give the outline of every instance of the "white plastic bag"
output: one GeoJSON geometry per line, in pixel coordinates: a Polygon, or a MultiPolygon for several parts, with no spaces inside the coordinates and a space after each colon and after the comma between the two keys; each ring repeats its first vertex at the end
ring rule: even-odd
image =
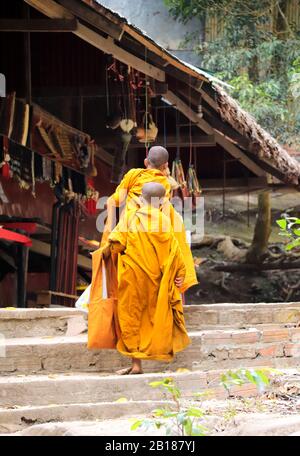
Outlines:
{"type": "MultiPolygon", "coordinates": [[[[91,285],[89,285],[75,303],[76,308],[85,312],[88,313],[88,307],[90,300],[90,295],[91,285]]],[[[103,284],[102,291],[102,299],[107,299],[108,296],[107,293],[106,272],[105,267],[103,262],[102,265],[102,280],[103,284]]]]}
{"type": "Polygon", "coordinates": [[[80,310],[85,311],[83,312],[88,312],[88,306],[90,299],[90,293],[91,285],[89,285],[78,299],[75,303],[75,307],[80,310]]]}

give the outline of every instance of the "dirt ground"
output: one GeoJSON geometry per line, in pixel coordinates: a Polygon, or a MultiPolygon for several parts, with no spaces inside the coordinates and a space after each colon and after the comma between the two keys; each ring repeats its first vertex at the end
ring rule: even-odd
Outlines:
{"type": "Polygon", "coordinates": [[[235,303],[282,302],[291,302],[300,301],[300,287],[293,290],[291,287],[300,282],[300,270],[285,271],[241,272],[236,272],[232,273],[226,272],[216,271],[212,269],[216,261],[225,261],[224,255],[215,248],[204,247],[200,249],[193,250],[193,258],[200,259],[206,258],[207,260],[197,268],[197,276],[200,283],[186,292],[186,302],[189,304],[203,304],[229,302],[235,303]]]}
{"type": "MultiPolygon", "coordinates": [[[[196,268],[199,284],[195,286],[186,293],[186,302],[192,304],[200,304],[230,302],[237,303],[246,302],[250,303],[263,302],[283,302],[300,301],[300,269],[284,271],[276,270],[261,272],[254,272],[244,271],[231,273],[212,270],[216,263],[235,261],[234,259],[230,259],[218,248],[218,244],[209,245],[201,245],[197,242],[192,245],[193,255],[197,263],[201,264],[196,268]]],[[[247,196],[227,196],[224,216],[221,196],[205,197],[204,235],[216,239],[222,236],[229,237],[241,251],[248,248],[252,240],[257,213],[256,196],[252,195],[248,203],[247,196]]],[[[272,198],[272,231],[269,239],[270,251],[285,254],[284,238],[279,235],[279,228],[275,222],[285,213],[295,216],[300,216],[299,194],[285,195],[275,194],[272,198]]],[[[294,255],[300,256],[300,252],[293,251],[294,255]]]]}

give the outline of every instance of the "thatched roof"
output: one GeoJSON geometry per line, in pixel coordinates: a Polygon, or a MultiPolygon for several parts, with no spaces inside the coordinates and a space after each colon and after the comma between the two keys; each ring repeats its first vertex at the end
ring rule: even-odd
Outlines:
{"type": "Polygon", "coordinates": [[[260,126],[252,116],[241,108],[239,104],[218,85],[214,85],[215,94],[219,112],[223,120],[227,122],[236,130],[248,139],[251,145],[250,152],[254,154],[260,159],[268,163],[279,170],[284,177],[284,181],[289,184],[299,185],[300,173],[300,163],[292,157],[289,154],[275,139],[260,126]]]}
{"type": "MultiPolygon", "coordinates": [[[[101,4],[101,0],[82,0],[83,2],[92,6],[101,13],[113,20],[120,22],[127,26],[127,31],[134,30],[139,36],[144,38],[144,43],[148,48],[154,50],[153,45],[161,56],[165,58],[168,57],[168,62],[173,66],[179,68],[181,72],[189,75],[200,81],[205,81],[212,86],[218,106],[218,112],[223,120],[227,122],[237,131],[249,140],[249,146],[246,151],[258,157],[261,162],[265,162],[273,169],[277,170],[281,180],[288,184],[299,185],[300,181],[300,163],[292,157],[289,154],[275,139],[260,126],[252,116],[242,109],[239,105],[222,87],[227,85],[202,69],[196,67],[180,59],[164,48],[145,32],[129,22],[126,18],[121,16],[118,12],[109,9],[101,4]]],[[[236,144],[242,149],[242,145],[236,144]]]]}
{"type": "MultiPolygon", "coordinates": [[[[230,141],[237,143],[233,146],[241,151],[260,166],[289,185],[299,185],[300,179],[300,163],[292,157],[288,153],[274,138],[258,125],[254,118],[242,109],[235,100],[226,93],[222,87],[223,83],[202,69],[193,66],[181,60],[164,48],[152,38],[119,14],[101,4],[101,0],[77,0],[90,10],[85,13],[81,11],[80,18],[84,18],[88,25],[90,20],[88,13],[91,9],[96,12],[110,24],[118,25],[121,32],[118,45],[122,50],[123,35],[129,35],[130,42],[139,43],[143,54],[139,54],[139,49],[136,45],[134,53],[144,60],[146,47],[149,51],[147,55],[147,63],[166,72],[169,78],[174,78],[193,88],[202,94],[204,100],[209,102],[214,111],[212,115],[222,119],[226,123],[230,125],[234,133],[238,132],[238,140],[228,135],[230,141]]],[[[26,2],[34,6],[46,15],[49,8],[46,3],[44,8],[39,0],[26,0],[26,2]]],[[[110,34],[110,27],[103,32],[110,34]]],[[[218,130],[217,126],[212,126],[212,129],[218,130]]],[[[59,4],[61,0],[57,0],[59,4]]]]}

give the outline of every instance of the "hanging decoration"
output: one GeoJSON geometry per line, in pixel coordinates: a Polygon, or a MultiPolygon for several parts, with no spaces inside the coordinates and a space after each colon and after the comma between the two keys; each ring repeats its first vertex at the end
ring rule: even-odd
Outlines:
{"type": "Polygon", "coordinates": [[[178,184],[178,188],[174,191],[176,195],[182,198],[189,196],[189,193],[187,188],[187,184],[182,164],[180,158],[177,158],[173,161],[172,166],[172,172],[171,174],[173,178],[178,184]]]}
{"type": "MultiPolygon", "coordinates": [[[[149,145],[156,140],[158,133],[158,129],[153,119],[151,111],[152,109],[151,102],[151,98],[154,94],[151,88],[149,80],[147,75],[145,75],[145,111],[142,117],[142,121],[137,129],[136,136],[139,142],[145,144],[146,152],[146,157],[148,154],[148,149],[149,145]]],[[[147,63],[147,54],[148,50],[145,46],[145,63],[147,63]]]]}
{"type": "Polygon", "coordinates": [[[187,176],[187,187],[189,195],[193,197],[196,197],[201,195],[202,191],[197,177],[195,168],[193,164],[190,164],[188,169],[187,176]]]}
{"type": "MultiPolygon", "coordinates": [[[[192,127],[191,118],[189,121],[189,165],[187,173],[187,188],[189,195],[193,199],[192,203],[195,204],[195,200],[197,196],[200,196],[201,190],[199,182],[197,176],[195,167],[193,163],[193,150],[192,127]]],[[[191,102],[191,82],[190,80],[189,89],[189,106],[190,110],[192,109],[191,102]]],[[[201,112],[203,111],[199,111],[199,108],[201,108],[201,104],[199,104],[198,109],[198,116],[202,117],[201,112]]]]}
{"type": "Polygon", "coordinates": [[[182,164],[180,157],[180,132],[179,117],[179,113],[177,108],[175,112],[176,114],[176,145],[177,143],[176,157],[172,164],[172,176],[178,184],[178,189],[176,189],[174,193],[178,196],[182,198],[189,196],[187,188],[187,184],[182,164]]]}
{"type": "Polygon", "coordinates": [[[123,108],[122,119],[120,123],[120,127],[124,133],[130,133],[134,126],[134,120],[130,117],[132,117],[132,113],[130,111],[130,86],[129,77],[130,69],[128,66],[127,71],[124,66],[121,66],[122,76],[120,80],[122,97],[123,108]],[[126,92],[125,90],[126,87],[126,92]]]}
{"type": "Polygon", "coordinates": [[[156,140],[158,132],[158,128],[154,122],[151,114],[146,112],[143,117],[142,126],[140,126],[137,130],[136,136],[140,143],[144,143],[146,144],[154,142],[156,140]]]}
{"type": "Polygon", "coordinates": [[[10,157],[8,151],[8,138],[4,136],[2,138],[3,156],[3,160],[0,164],[1,174],[3,177],[3,178],[8,179],[10,178],[12,174],[10,168],[10,157]]]}
{"type": "Polygon", "coordinates": [[[107,112],[106,127],[114,130],[119,127],[122,119],[122,113],[120,103],[120,91],[119,84],[122,77],[118,70],[118,64],[115,58],[110,58],[110,60],[106,67],[106,96],[107,112]]]}
{"type": "Polygon", "coordinates": [[[143,114],[142,121],[140,125],[137,129],[136,136],[139,142],[144,143],[147,145],[155,141],[158,133],[158,129],[153,119],[151,112],[151,90],[148,82],[146,77],[145,96],[145,113],[143,114]]]}
{"type": "Polygon", "coordinates": [[[93,179],[89,178],[87,184],[87,189],[86,196],[83,197],[83,201],[86,211],[88,215],[95,215],[97,210],[96,206],[99,198],[99,194],[95,189],[93,179]]]}
{"type": "Polygon", "coordinates": [[[129,146],[132,139],[133,130],[136,126],[136,102],[134,92],[138,85],[135,81],[135,75],[132,69],[113,59],[112,63],[107,68],[106,86],[107,104],[107,114],[108,116],[107,127],[116,130],[116,136],[114,156],[111,177],[111,182],[118,184],[121,180],[126,170],[126,158],[129,146]],[[117,106],[111,112],[111,99],[116,100],[117,106]]]}

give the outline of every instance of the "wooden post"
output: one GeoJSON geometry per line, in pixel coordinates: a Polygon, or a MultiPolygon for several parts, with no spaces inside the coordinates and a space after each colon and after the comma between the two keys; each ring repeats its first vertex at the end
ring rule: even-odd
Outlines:
{"type": "Polygon", "coordinates": [[[27,280],[28,260],[28,256],[29,248],[23,245],[17,245],[17,256],[16,260],[17,266],[17,306],[22,308],[26,307],[26,298],[27,280]]]}
{"type": "Polygon", "coordinates": [[[53,206],[52,212],[51,235],[51,240],[50,263],[50,269],[49,288],[51,291],[55,291],[56,287],[56,272],[57,264],[56,260],[57,256],[57,251],[58,245],[57,247],[58,227],[58,221],[60,202],[56,202],[53,206]]]}
{"type": "Polygon", "coordinates": [[[251,263],[260,263],[263,259],[268,247],[268,241],[271,231],[271,214],[270,191],[264,191],[258,194],[258,213],[252,243],[247,253],[246,258],[246,262],[251,263]]]}

